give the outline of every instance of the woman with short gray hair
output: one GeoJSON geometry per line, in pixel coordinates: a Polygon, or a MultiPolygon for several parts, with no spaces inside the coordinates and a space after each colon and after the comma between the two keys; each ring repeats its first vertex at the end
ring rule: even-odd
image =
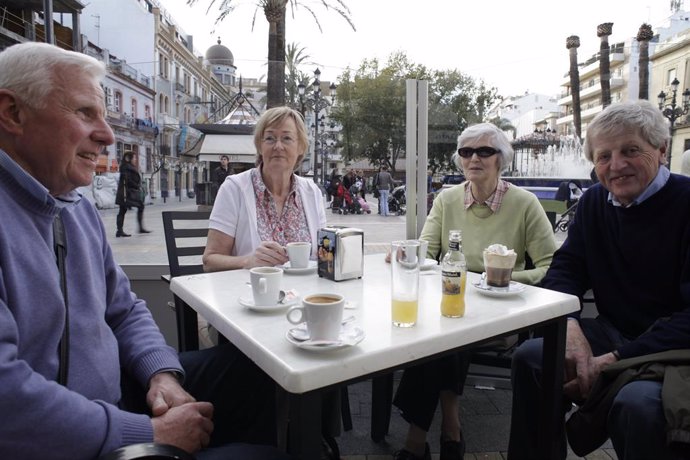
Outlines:
{"type": "MultiPolygon", "coordinates": [[[[517,252],[517,260],[512,275],[512,280],[527,284],[537,284],[546,273],[556,247],[552,228],[541,205],[535,195],[501,179],[500,175],[512,162],[513,150],[505,133],[492,124],[483,123],[467,127],[458,137],[457,151],[453,155],[453,160],[465,176],[466,182],[442,191],[435,200],[420,236],[428,245],[427,257],[439,260],[448,250],[449,230],[461,230],[463,251],[465,255],[468,271],[484,272],[483,249],[492,244],[501,244],[517,252]],[[534,268],[527,267],[527,254],[533,260],[534,268]]],[[[462,352],[406,369],[400,382],[394,403],[402,412],[403,418],[410,423],[404,448],[394,455],[397,460],[430,459],[430,454],[426,439],[439,399],[442,411],[440,460],[462,460],[465,450],[465,443],[457,409],[469,366],[469,352],[462,352]]]]}

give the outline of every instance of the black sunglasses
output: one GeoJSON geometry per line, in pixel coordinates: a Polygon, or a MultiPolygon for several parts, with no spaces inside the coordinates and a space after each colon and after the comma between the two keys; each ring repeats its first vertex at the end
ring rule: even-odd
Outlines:
{"type": "Polygon", "coordinates": [[[475,153],[481,158],[487,158],[500,152],[501,151],[491,147],[485,146],[476,148],[466,147],[462,147],[457,150],[458,154],[463,158],[471,158],[475,153]]]}

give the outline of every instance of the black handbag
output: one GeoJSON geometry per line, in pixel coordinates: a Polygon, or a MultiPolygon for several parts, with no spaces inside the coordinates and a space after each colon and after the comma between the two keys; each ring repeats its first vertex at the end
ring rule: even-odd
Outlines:
{"type": "Polygon", "coordinates": [[[127,204],[133,204],[131,205],[141,204],[142,202],[142,197],[141,190],[137,188],[138,189],[131,188],[127,188],[126,195],[126,200],[127,204]]]}

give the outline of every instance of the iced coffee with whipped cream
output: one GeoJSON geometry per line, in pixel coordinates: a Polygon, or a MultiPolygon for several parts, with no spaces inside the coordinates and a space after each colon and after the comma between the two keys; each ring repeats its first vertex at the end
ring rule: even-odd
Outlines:
{"type": "Polygon", "coordinates": [[[509,249],[505,246],[500,244],[493,244],[483,250],[483,257],[486,276],[486,282],[488,286],[503,288],[508,288],[510,283],[512,273],[516,260],[517,255],[513,249],[509,249]]]}

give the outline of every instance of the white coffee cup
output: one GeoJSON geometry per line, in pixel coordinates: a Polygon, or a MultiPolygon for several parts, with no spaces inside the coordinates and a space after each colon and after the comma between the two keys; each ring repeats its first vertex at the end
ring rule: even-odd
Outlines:
{"type": "Polygon", "coordinates": [[[282,281],[283,269],[275,267],[255,267],[250,270],[250,279],[255,306],[272,306],[277,304],[279,297],[282,281]]]}
{"type": "Polygon", "coordinates": [[[344,298],[342,295],[330,293],[319,293],[317,294],[311,294],[303,298],[301,306],[296,306],[289,309],[286,315],[289,322],[293,324],[299,324],[305,321],[310,340],[315,340],[334,341],[338,340],[341,331],[344,302],[344,298]]]}
{"type": "Polygon", "coordinates": [[[307,268],[309,263],[309,259],[311,252],[311,242],[289,242],[286,246],[291,268],[307,268]]]}

